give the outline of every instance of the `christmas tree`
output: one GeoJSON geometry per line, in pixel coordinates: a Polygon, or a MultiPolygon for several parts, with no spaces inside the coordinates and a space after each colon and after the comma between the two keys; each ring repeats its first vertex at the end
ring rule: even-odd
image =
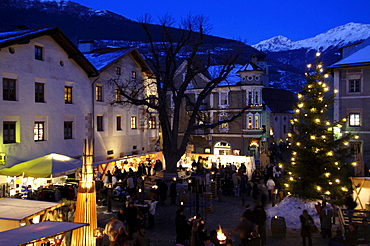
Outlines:
{"type": "Polygon", "coordinates": [[[287,174],[285,188],[293,195],[307,199],[314,199],[327,198],[337,202],[341,203],[350,188],[350,183],[348,177],[348,172],[351,166],[346,163],[349,159],[351,155],[351,151],[349,140],[354,136],[340,134],[340,128],[347,119],[332,123],[330,121],[329,109],[333,104],[334,95],[325,81],[329,76],[324,73],[323,65],[319,60],[319,52],[316,56],[316,61],[314,65],[309,64],[306,74],[307,82],[302,92],[298,94],[298,103],[295,112],[295,116],[292,120],[294,130],[290,133],[292,138],[292,157],[287,169],[287,174]]]}

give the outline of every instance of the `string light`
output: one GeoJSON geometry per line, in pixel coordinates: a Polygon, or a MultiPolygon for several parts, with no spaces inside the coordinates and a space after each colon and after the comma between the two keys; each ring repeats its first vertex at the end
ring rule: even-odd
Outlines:
{"type": "Polygon", "coordinates": [[[322,188],[319,186],[317,186],[317,190],[320,191],[321,191],[322,188]]]}

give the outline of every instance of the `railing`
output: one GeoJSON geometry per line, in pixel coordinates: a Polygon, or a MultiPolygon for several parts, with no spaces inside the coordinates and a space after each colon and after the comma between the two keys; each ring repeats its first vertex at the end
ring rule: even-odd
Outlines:
{"type": "Polygon", "coordinates": [[[357,224],[362,224],[362,220],[365,219],[369,219],[370,215],[370,211],[360,210],[350,210],[338,207],[338,215],[340,227],[340,229],[344,232],[348,225],[348,224],[352,223],[357,224]]]}

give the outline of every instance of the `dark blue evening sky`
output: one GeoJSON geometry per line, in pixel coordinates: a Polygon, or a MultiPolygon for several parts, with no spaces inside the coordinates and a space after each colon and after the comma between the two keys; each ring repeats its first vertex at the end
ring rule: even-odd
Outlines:
{"type": "Polygon", "coordinates": [[[251,45],[278,35],[282,35],[295,41],[315,36],[332,28],[352,22],[366,24],[370,24],[370,0],[252,0],[235,0],[231,1],[213,0],[187,0],[183,1],[171,0],[94,0],[72,0],[97,10],[108,10],[122,15],[130,19],[135,20],[147,13],[151,14],[156,21],[158,16],[169,13],[178,19],[185,16],[189,13],[196,15],[203,14],[209,18],[209,22],[212,26],[211,34],[217,36],[241,40],[251,45]]]}

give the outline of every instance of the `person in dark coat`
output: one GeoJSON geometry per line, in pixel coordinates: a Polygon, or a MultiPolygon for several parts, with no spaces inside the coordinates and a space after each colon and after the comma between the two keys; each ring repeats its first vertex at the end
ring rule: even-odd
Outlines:
{"type": "Polygon", "coordinates": [[[131,239],[134,232],[135,232],[138,224],[137,215],[138,214],[137,207],[135,207],[133,202],[130,202],[128,207],[125,209],[125,213],[127,215],[125,216],[128,229],[128,233],[130,237],[131,239]]]}
{"type": "Polygon", "coordinates": [[[260,205],[260,204],[256,206],[254,210],[254,215],[255,221],[254,221],[257,226],[257,231],[260,235],[262,243],[262,245],[266,245],[266,220],[267,218],[266,213],[262,205],[260,205]]]}
{"type": "Polygon", "coordinates": [[[332,236],[332,222],[333,212],[332,207],[330,204],[326,204],[326,206],[321,212],[320,217],[322,218],[321,222],[322,232],[322,238],[326,238],[326,236],[329,238],[333,237],[332,236]]]}
{"type": "Polygon", "coordinates": [[[307,210],[303,210],[303,212],[301,216],[300,214],[301,229],[302,245],[305,246],[306,246],[306,238],[307,238],[309,246],[312,246],[312,241],[311,237],[310,226],[314,224],[314,222],[311,216],[309,215],[307,210]]]}
{"type": "Polygon", "coordinates": [[[356,225],[354,223],[350,223],[348,226],[348,230],[345,237],[346,239],[346,245],[349,246],[353,246],[357,244],[358,235],[358,231],[356,225]]]}
{"type": "Polygon", "coordinates": [[[170,190],[169,195],[171,199],[171,205],[176,205],[177,188],[177,184],[176,180],[173,179],[171,184],[170,186],[170,190]]]}
{"type": "Polygon", "coordinates": [[[156,180],[159,182],[157,182],[158,188],[158,192],[161,206],[164,206],[165,205],[165,201],[167,197],[167,195],[168,187],[166,183],[160,179],[156,180]]]}
{"type": "Polygon", "coordinates": [[[189,227],[187,223],[186,217],[184,214],[184,210],[182,209],[178,209],[176,212],[175,222],[176,232],[176,243],[184,245],[186,240],[190,239],[189,238],[189,227]]]}

